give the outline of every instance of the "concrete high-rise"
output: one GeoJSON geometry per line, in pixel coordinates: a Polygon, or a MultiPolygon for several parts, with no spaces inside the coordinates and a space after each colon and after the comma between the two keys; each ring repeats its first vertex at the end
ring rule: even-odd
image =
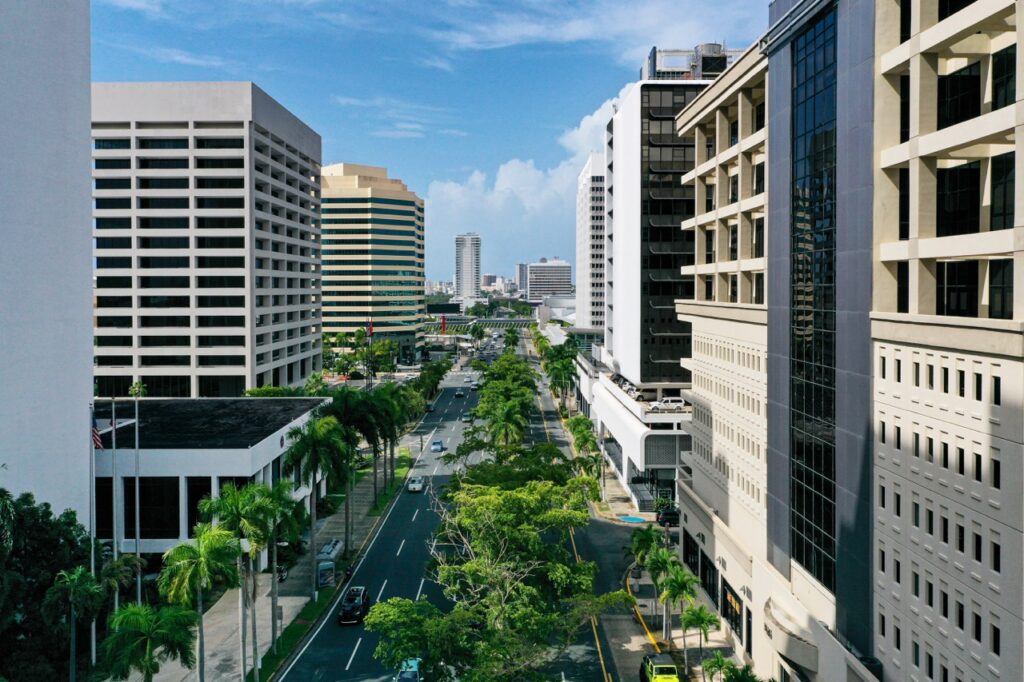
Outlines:
{"type": "Polygon", "coordinates": [[[525,292],[528,278],[528,263],[517,263],[514,278],[514,282],[521,291],[525,292]]]}
{"type": "Polygon", "coordinates": [[[133,381],[143,380],[151,397],[237,396],[247,388],[266,385],[297,386],[320,367],[320,136],[253,83],[94,83],[92,107],[95,264],[95,376],[99,396],[123,396],[133,381]]]}
{"type": "Polygon", "coordinates": [[[572,295],[572,279],[571,266],[568,262],[555,258],[550,260],[542,258],[537,262],[529,264],[527,270],[527,281],[526,285],[527,299],[531,301],[540,302],[547,296],[567,297],[572,295]]]}
{"type": "Polygon", "coordinates": [[[456,298],[465,299],[477,298],[480,294],[481,282],[480,256],[481,252],[481,237],[475,233],[459,234],[455,238],[455,275],[454,282],[456,298]]]}
{"type": "Polygon", "coordinates": [[[322,167],[322,249],[323,329],[326,334],[351,333],[371,325],[375,339],[393,339],[398,343],[401,357],[408,361],[415,359],[417,346],[421,344],[424,313],[424,202],[399,179],[388,178],[385,168],[342,163],[322,167]]]}
{"type": "Polygon", "coordinates": [[[59,512],[71,507],[84,525],[89,523],[90,402],[92,393],[92,354],[89,165],[90,4],[84,0],[55,3],[21,3],[4,8],[0,25],[0,121],[4,151],[0,158],[0,203],[3,207],[3,246],[0,251],[0,377],[0,485],[14,495],[29,491],[59,512]]]}
{"type": "Polygon", "coordinates": [[[576,326],[583,328],[602,328],[604,321],[605,291],[604,269],[605,263],[604,153],[592,153],[578,176],[576,210],[576,326]]]}

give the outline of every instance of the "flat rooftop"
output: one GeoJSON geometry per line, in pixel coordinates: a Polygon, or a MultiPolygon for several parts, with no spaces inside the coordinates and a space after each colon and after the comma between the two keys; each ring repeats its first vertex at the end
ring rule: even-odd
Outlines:
{"type": "MultiPolygon", "coordinates": [[[[255,445],[298,418],[325,402],[324,398],[268,398],[144,399],[139,401],[140,441],[142,449],[244,449],[255,445]]],[[[119,448],[134,448],[134,423],[123,423],[134,418],[134,405],[132,399],[118,399],[117,404],[117,444],[119,448]]],[[[101,426],[111,420],[111,401],[97,398],[95,402],[96,417],[101,426]]],[[[104,450],[112,448],[112,433],[108,430],[102,434],[104,450]]]]}

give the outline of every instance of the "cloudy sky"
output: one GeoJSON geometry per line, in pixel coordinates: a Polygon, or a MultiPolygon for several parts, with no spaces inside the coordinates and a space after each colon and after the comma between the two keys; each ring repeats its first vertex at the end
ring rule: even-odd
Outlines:
{"type": "Polygon", "coordinates": [[[766,26],[767,0],[519,0],[93,0],[93,80],[253,80],[323,136],[323,163],[350,162],[384,166],[427,200],[427,277],[449,280],[453,267],[453,235],[474,230],[483,236],[483,271],[511,275],[514,263],[555,255],[574,261],[575,181],[589,151],[601,148],[604,127],[616,97],[636,75],[650,46],[689,48],[700,42],[725,41],[729,47],[747,47],[766,26]]]}

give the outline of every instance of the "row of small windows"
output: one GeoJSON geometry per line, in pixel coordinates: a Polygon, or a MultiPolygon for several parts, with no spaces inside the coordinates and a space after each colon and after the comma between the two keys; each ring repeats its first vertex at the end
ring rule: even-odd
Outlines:
{"type": "Polygon", "coordinates": [[[371,204],[382,204],[406,206],[410,206],[418,209],[420,208],[414,201],[376,197],[323,197],[321,201],[325,204],[371,204]]]}
{"type": "MultiPolygon", "coordinates": [[[[942,618],[953,624],[960,633],[969,633],[973,641],[980,645],[984,643],[985,633],[983,610],[980,604],[972,601],[969,619],[965,596],[958,591],[952,599],[945,589],[936,590],[932,582],[926,582],[924,591],[926,604],[933,609],[938,600],[938,610],[942,618]]],[[[1001,656],[1001,630],[998,617],[989,613],[990,622],[988,636],[989,651],[996,656],[1001,656]]],[[[896,650],[900,652],[902,646],[900,626],[896,625],[893,629],[893,644],[896,650]]],[[[879,624],[879,637],[887,637],[885,613],[880,613],[879,624]]],[[[914,596],[920,598],[921,591],[921,581],[918,572],[913,572],[912,583],[917,586],[914,596]]],[[[912,662],[916,666],[922,665],[919,657],[915,656],[912,662]]],[[[900,569],[900,562],[895,561],[894,571],[900,569]]]]}
{"type": "Polygon", "coordinates": [[[368,235],[372,236],[381,235],[403,236],[410,237],[421,238],[420,234],[421,230],[418,228],[415,230],[403,230],[383,228],[323,228],[321,232],[322,236],[337,235],[368,235]]]}
{"type": "MultiPolygon", "coordinates": [[[[408,299],[388,300],[380,298],[376,294],[370,299],[337,301],[331,300],[325,300],[322,305],[324,310],[346,307],[371,307],[375,309],[381,307],[414,308],[418,310],[424,305],[422,299],[408,299]]],[[[365,292],[357,292],[357,293],[365,295],[365,292]]],[[[413,310],[407,314],[413,314],[413,310]]]]}
{"type": "MultiPolygon", "coordinates": [[[[204,197],[196,196],[194,200],[194,206],[188,197],[136,197],[136,205],[137,209],[188,209],[192,207],[199,209],[245,209],[245,197],[204,197]]],[[[132,209],[132,201],[130,197],[95,198],[95,209],[102,210],[132,209]]]]}
{"type": "MultiPolygon", "coordinates": [[[[96,297],[96,308],[131,308],[133,304],[133,298],[137,298],[137,305],[141,308],[187,308],[193,306],[193,297],[186,295],[145,295],[136,297],[130,296],[110,296],[102,295],[96,297]]],[[[244,307],[246,300],[244,295],[228,296],[194,296],[194,304],[196,308],[244,307]]]]}
{"type": "MultiPolygon", "coordinates": [[[[322,276],[328,276],[345,277],[349,276],[360,277],[391,277],[395,276],[419,279],[424,277],[423,271],[417,270],[348,270],[340,269],[326,268],[321,271],[322,276]]],[[[379,261],[374,261],[375,265],[379,261]]]]}
{"type": "Polygon", "coordinates": [[[356,239],[331,239],[322,239],[321,243],[325,245],[347,245],[351,244],[358,245],[381,246],[407,246],[415,248],[417,245],[414,240],[409,238],[403,239],[388,239],[384,238],[380,239],[354,238],[356,239]]]}
{"type": "MultiPolygon", "coordinates": [[[[174,275],[152,276],[143,275],[136,278],[129,276],[98,276],[95,280],[97,289],[173,289],[178,288],[182,289],[193,288],[193,278],[186,275],[174,275]]],[[[247,279],[242,275],[236,276],[195,276],[194,283],[195,288],[245,288],[247,279]]]]}
{"type": "MultiPolygon", "coordinates": [[[[954,391],[959,398],[970,398],[978,402],[988,402],[996,407],[1002,405],[1002,382],[1000,375],[992,374],[988,379],[989,389],[985,391],[986,377],[982,372],[974,371],[969,374],[966,369],[939,365],[936,373],[936,364],[911,361],[911,370],[906,379],[913,387],[939,391],[947,395],[954,391]]],[[[904,382],[903,360],[896,357],[893,361],[893,374],[891,380],[898,384],[904,382]]],[[[880,379],[884,380],[888,379],[888,357],[880,353],[878,370],[880,379]]]]}
{"type": "MultiPolygon", "coordinates": [[[[191,168],[189,158],[174,157],[136,157],[136,168],[143,170],[183,170],[191,168]]],[[[245,169],[244,159],[239,157],[195,157],[195,169],[245,169]]],[[[96,170],[124,170],[132,168],[131,158],[98,158],[94,160],[93,165],[96,170]]]]}
{"type": "MultiPolygon", "coordinates": [[[[190,139],[186,137],[136,137],[135,142],[135,149],[190,149],[190,139]]],[[[192,148],[201,149],[244,149],[244,139],[239,137],[226,138],[222,137],[196,137],[192,148]]],[[[94,149],[101,150],[124,150],[132,148],[132,138],[95,138],[94,143],[94,149]]]]}
{"type": "Polygon", "coordinates": [[[371,216],[375,214],[415,217],[415,212],[408,210],[392,209],[373,207],[351,208],[333,208],[325,207],[321,210],[323,214],[367,214],[371,216]]]}
{"type": "MultiPolygon", "coordinates": [[[[915,431],[912,434],[911,455],[916,458],[924,457],[925,461],[962,477],[967,477],[968,460],[965,447],[955,447],[955,458],[951,458],[951,448],[949,442],[939,440],[937,449],[935,439],[931,436],[926,436],[923,443],[919,433],[915,431]]],[[[1001,489],[1001,462],[998,456],[999,451],[993,448],[989,458],[989,485],[995,489],[1001,489]]],[[[971,476],[977,483],[984,483],[984,459],[981,453],[973,451],[971,459],[971,476]]],[[[897,451],[903,451],[903,433],[902,426],[893,426],[891,442],[893,449],[897,451]]],[[[887,431],[887,424],[884,420],[879,422],[878,442],[886,445],[889,438],[887,431]]]]}
{"type": "MultiPolygon", "coordinates": [[[[936,666],[935,657],[929,645],[925,643],[925,650],[923,660],[921,654],[922,648],[912,631],[911,638],[911,663],[915,669],[923,672],[927,679],[939,682],[950,682],[950,669],[944,653],[938,653],[940,663],[936,666]]],[[[897,652],[903,651],[902,632],[898,619],[894,618],[894,624],[892,634],[892,641],[894,648],[897,652]]],[[[992,652],[998,656],[998,652],[1001,647],[1000,639],[1001,635],[999,625],[991,624],[990,643],[992,652]]],[[[885,613],[880,613],[878,627],[880,639],[887,640],[889,636],[886,630],[886,617],[885,613]]],[[[981,643],[981,621],[976,619],[974,637],[975,641],[981,643]]],[[[964,682],[964,671],[958,667],[954,667],[955,682],[964,682]]]]}
{"type": "MultiPolygon", "coordinates": [[[[179,189],[190,189],[190,177],[171,178],[167,177],[136,177],[136,188],[144,190],[179,189]]],[[[244,189],[244,177],[205,177],[194,177],[196,189],[244,189]]],[[[131,189],[131,178],[95,178],[94,185],[96,190],[116,190],[131,189]]]]}
{"type": "MultiPolygon", "coordinates": [[[[101,269],[129,269],[136,266],[132,261],[137,258],[137,268],[189,268],[192,260],[190,256],[101,256],[96,258],[96,268],[101,269]]],[[[245,256],[195,256],[195,267],[202,268],[245,268],[245,256]]]]}
{"type": "Polygon", "coordinates": [[[711,447],[696,438],[693,443],[693,452],[709,466],[719,473],[722,478],[739,487],[751,502],[762,505],[761,488],[750,479],[741,473],[737,472],[727,461],[727,457],[712,453],[711,447]]]}
{"type": "MultiPolygon", "coordinates": [[[[188,367],[193,366],[191,356],[185,355],[156,355],[154,356],[139,356],[139,367],[158,367],[162,366],[175,367],[188,367]]],[[[239,355],[198,355],[194,366],[201,367],[234,366],[245,366],[245,356],[239,355]]],[[[99,355],[94,358],[96,366],[121,367],[134,367],[133,356],[127,355],[99,355]]]]}
{"type": "Polygon", "coordinates": [[[377,225],[385,225],[406,226],[421,229],[421,227],[417,222],[406,220],[375,218],[343,219],[339,218],[326,218],[321,221],[323,225],[366,225],[370,224],[377,225]]]}
{"type": "Polygon", "coordinates": [[[129,335],[94,336],[94,345],[98,347],[132,347],[136,345],[140,348],[181,347],[190,347],[194,346],[199,348],[220,347],[245,347],[245,335],[225,335],[219,334],[214,336],[199,335],[194,338],[188,335],[141,335],[137,337],[129,335]]]}
{"type": "MultiPolygon", "coordinates": [[[[189,229],[191,223],[198,229],[244,229],[246,225],[245,218],[240,216],[221,217],[205,216],[196,216],[193,224],[188,216],[164,217],[140,217],[135,218],[135,225],[140,229],[189,229]]],[[[96,217],[93,222],[96,230],[128,230],[133,228],[133,217],[96,217]]]]}
{"type": "Polygon", "coordinates": [[[133,316],[118,316],[102,315],[96,317],[96,327],[101,328],[131,328],[135,326],[142,328],[175,327],[245,327],[245,315],[228,316],[224,315],[200,315],[194,316],[195,322],[193,326],[193,316],[185,315],[160,315],[138,316],[137,324],[133,324],[133,316]]]}
{"type": "MultiPolygon", "coordinates": [[[[241,236],[224,236],[206,237],[198,236],[190,241],[190,237],[163,236],[159,237],[135,237],[136,248],[145,249],[187,249],[191,244],[200,249],[240,249],[245,247],[245,238],[241,236]]],[[[121,237],[95,237],[95,245],[97,249],[132,249],[133,238],[126,236],[121,237]]]]}
{"type": "Polygon", "coordinates": [[[410,258],[422,258],[422,255],[416,250],[388,249],[336,249],[326,248],[321,251],[323,256],[345,256],[354,255],[377,256],[406,256],[410,258]]]}

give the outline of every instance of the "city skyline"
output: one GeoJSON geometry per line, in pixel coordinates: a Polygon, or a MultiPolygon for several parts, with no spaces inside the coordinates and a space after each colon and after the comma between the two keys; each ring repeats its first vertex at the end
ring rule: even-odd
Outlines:
{"type": "Polygon", "coordinates": [[[256,12],[250,3],[231,0],[212,6],[184,0],[96,0],[92,10],[93,81],[253,81],[323,136],[323,163],[355,163],[386,167],[426,201],[426,278],[449,279],[454,267],[450,245],[455,234],[476,230],[489,245],[480,267],[486,272],[511,272],[515,262],[531,262],[540,255],[529,243],[542,240],[576,267],[573,234],[576,178],[590,152],[602,149],[605,122],[623,86],[634,80],[652,45],[685,49],[714,38],[734,47],[749,46],[765,23],[766,4],[692,2],[702,21],[693,22],[661,0],[643,0],[627,8],[611,2],[567,3],[543,11],[529,4],[457,3],[409,8],[393,3],[353,7],[326,0],[260,1],[256,12]],[[317,44],[318,60],[310,62],[308,52],[283,46],[308,41],[317,44]],[[529,70],[530,79],[493,78],[493,74],[529,70]],[[516,112],[528,111],[530,125],[523,125],[516,112]],[[283,47],[268,55],[266,39],[283,47]],[[483,212],[490,218],[483,229],[477,221],[483,212]],[[232,41],[217,41],[226,32],[232,41]]]}

